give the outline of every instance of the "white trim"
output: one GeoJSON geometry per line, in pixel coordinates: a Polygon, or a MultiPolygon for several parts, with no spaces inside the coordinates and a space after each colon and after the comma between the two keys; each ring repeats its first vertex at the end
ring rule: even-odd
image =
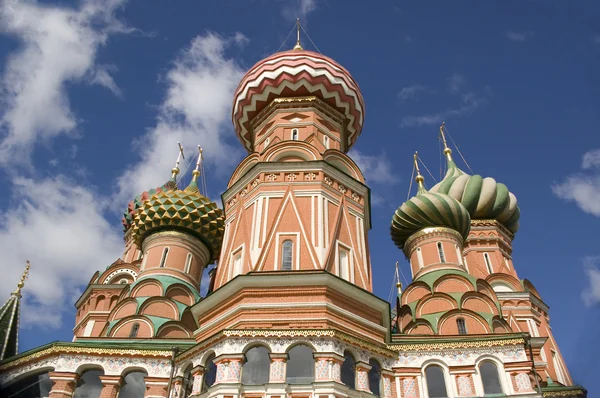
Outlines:
{"type": "Polygon", "coordinates": [[[145,269],[148,257],[149,250],[148,252],[148,250],[144,253],[143,258],[143,260],[140,269],[140,271],[143,271],[145,269]]]}
{"type": "Polygon", "coordinates": [[[82,337],[90,337],[92,333],[94,325],[95,325],[95,319],[94,321],[93,319],[88,321],[83,332],[82,337]]]}
{"type": "Polygon", "coordinates": [[[186,273],[190,273],[193,257],[192,253],[188,252],[187,257],[186,255],[186,260],[184,268],[184,272],[186,273]]]}
{"type": "Polygon", "coordinates": [[[455,244],[456,253],[458,262],[459,264],[464,266],[463,262],[463,258],[459,248],[457,244],[455,244]]]}
{"type": "MultiPolygon", "coordinates": [[[[422,251],[421,247],[419,247],[416,249],[417,253],[417,257],[419,268],[420,269],[422,269],[424,267],[424,263],[422,251]]],[[[413,276],[414,278],[414,275],[413,276]]]]}
{"type": "Polygon", "coordinates": [[[167,266],[167,261],[170,249],[168,246],[163,248],[159,264],[158,263],[158,268],[166,268],[167,266]]]}
{"type": "Polygon", "coordinates": [[[243,274],[244,250],[245,244],[243,243],[231,252],[230,259],[230,264],[229,281],[239,275],[243,274]],[[239,263],[236,262],[239,254],[239,263]],[[239,268],[240,269],[236,269],[238,265],[239,264],[239,268]]]}
{"type": "Polygon", "coordinates": [[[425,372],[428,367],[433,366],[437,366],[441,368],[443,373],[445,385],[446,385],[447,398],[453,398],[458,395],[456,389],[456,383],[454,383],[454,376],[450,374],[448,366],[444,363],[438,360],[431,360],[424,362],[421,368],[421,376],[423,379],[423,397],[429,397],[427,378],[425,372]]]}

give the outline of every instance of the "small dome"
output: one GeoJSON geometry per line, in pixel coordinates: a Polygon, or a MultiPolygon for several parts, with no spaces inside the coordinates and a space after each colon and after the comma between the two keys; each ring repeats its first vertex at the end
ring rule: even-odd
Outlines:
{"type": "Polygon", "coordinates": [[[353,145],[362,130],[364,115],[364,102],[358,86],[348,71],[332,59],[321,54],[310,51],[296,49],[277,53],[260,61],[250,69],[242,79],[234,95],[232,114],[232,120],[238,137],[248,151],[252,151],[254,138],[250,126],[250,121],[274,99],[278,97],[294,97],[315,96],[327,103],[342,113],[347,121],[346,127],[348,140],[346,144],[347,150],[353,145]]]}
{"type": "Polygon", "coordinates": [[[155,231],[171,229],[183,230],[196,236],[204,242],[211,254],[211,262],[218,258],[224,233],[224,220],[223,211],[215,204],[201,194],[194,188],[183,190],[175,189],[156,192],[139,207],[133,219],[133,238],[139,247],[146,236],[155,231]]]}
{"type": "Polygon", "coordinates": [[[400,206],[396,211],[393,217],[391,227],[391,233],[392,239],[397,246],[403,250],[406,240],[412,235],[420,230],[430,227],[446,227],[457,231],[466,239],[470,229],[470,217],[468,211],[455,199],[445,194],[422,191],[400,206]]]}
{"type": "Polygon", "coordinates": [[[513,233],[517,232],[519,225],[520,212],[515,195],[509,191],[505,185],[497,182],[492,178],[484,178],[479,175],[469,175],[460,170],[453,161],[450,161],[448,170],[443,180],[429,190],[429,191],[448,195],[457,200],[466,208],[472,219],[494,219],[504,225],[507,229],[513,233]]]}

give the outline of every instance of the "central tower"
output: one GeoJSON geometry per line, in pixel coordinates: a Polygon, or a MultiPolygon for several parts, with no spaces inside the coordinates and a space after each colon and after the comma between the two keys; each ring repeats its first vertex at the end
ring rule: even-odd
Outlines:
{"type": "Polygon", "coordinates": [[[369,192],[360,169],[346,154],[361,133],[364,116],[364,102],[358,86],[347,70],[333,60],[318,53],[304,50],[298,44],[294,50],[274,54],[256,64],[242,79],[234,95],[232,118],[238,137],[249,153],[234,172],[222,197],[226,214],[226,230],[219,264],[214,281],[214,289],[218,288],[239,275],[254,272],[316,270],[325,270],[371,292],[372,282],[366,233],[370,230],[369,192]]]}

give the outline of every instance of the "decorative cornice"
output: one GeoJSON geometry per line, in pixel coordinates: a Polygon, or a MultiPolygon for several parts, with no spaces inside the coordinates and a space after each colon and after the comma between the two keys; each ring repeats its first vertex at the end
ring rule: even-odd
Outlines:
{"type": "Polygon", "coordinates": [[[585,397],[587,396],[586,392],[582,389],[578,388],[575,389],[559,391],[543,391],[542,396],[545,397],[585,397]]]}
{"type": "Polygon", "coordinates": [[[457,231],[450,228],[444,227],[428,227],[420,230],[409,237],[406,241],[404,245],[407,253],[411,253],[415,245],[424,240],[428,239],[433,236],[446,236],[450,235],[462,243],[463,239],[462,235],[457,231]]]}
{"type": "Polygon", "coordinates": [[[470,224],[473,232],[473,228],[482,228],[489,227],[497,229],[502,233],[503,233],[508,240],[511,241],[514,239],[514,234],[498,221],[493,219],[472,219],[470,224]]]}
{"type": "Polygon", "coordinates": [[[473,348],[492,347],[514,345],[525,345],[525,338],[510,338],[508,339],[478,340],[470,340],[452,341],[432,343],[426,342],[422,343],[404,344],[392,344],[387,347],[390,349],[396,351],[435,351],[447,349],[464,349],[473,348]]]}

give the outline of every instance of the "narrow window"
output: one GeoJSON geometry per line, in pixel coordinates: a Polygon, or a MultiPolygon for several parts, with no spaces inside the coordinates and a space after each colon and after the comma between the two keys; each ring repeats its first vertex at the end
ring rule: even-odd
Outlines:
{"type": "Polygon", "coordinates": [[[445,263],[446,261],[444,252],[443,247],[441,242],[437,242],[437,246],[440,260],[441,263],[445,263]]]}
{"type": "Polygon", "coordinates": [[[204,365],[205,371],[202,389],[203,394],[205,392],[215,383],[216,379],[217,367],[214,362],[215,356],[214,354],[211,354],[207,360],[204,365]]]}
{"type": "Polygon", "coordinates": [[[284,270],[292,270],[292,260],[293,246],[293,242],[290,240],[285,240],[282,244],[282,250],[281,269],[284,270]]]}
{"type": "Polygon", "coordinates": [[[369,387],[372,393],[377,396],[380,396],[381,376],[381,367],[377,361],[372,359],[368,362],[371,367],[368,373],[369,387]]]}
{"type": "Polygon", "coordinates": [[[455,249],[458,261],[461,265],[465,265],[463,263],[462,257],[463,258],[458,245],[455,245],[455,249]]]}
{"type": "Polygon", "coordinates": [[[560,365],[558,358],[555,351],[551,351],[553,363],[558,381],[562,384],[566,384],[565,381],[561,366],[560,365]]]}
{"type": "Polygon", "coordinates": [[[292,129],[292,133],[291,134],[292,140],[298,140],[298,129],[292,129]]]}
{"type": "Polygon", "coordinates": [[[421,248],[417,248],[417,256],[419,267],[419,268],[423,268],[424,264],[421,248]]]}
{"type": "Polygon", "coordinates": [[[491,361],[487,360],[482,362],[479,367],[481,377],[484,391],[484,395],[493,394],[501,394],[503,393],[499,377],[498,369],[495,363],[491,361]]]}
{"type": "Polygon", "coordinates": [[[138,260],[142,259],[143,255],[142,251],[140,251],[142,250],[138,251],[136,260],[138,260]]]}
{"type": "Polygon", "coordinates": [[[165,267],[166,262],[169,250],[169,248],[167,247],[165,248],[164,248],[160,263],[159,267],[165,267]]]}
{"type": "Polygon", "coordinates": [[[464,318],[459,318],[456,320],[458,332],[459,335],[465,335],[467,334],[467,330],[466,325],[464,318]]]}
{"type": "Polygon", "coordinates": [[[444,398],[448,397],[446,386],[445,378],[443,369],[439,366],[435,365],[430,365],[432,366],[427,367],[425,371],[428,393],[429,398],[444,398]]]}
{"type": "Polygon", "coordinates": [[[148,252],[145,252],[143,256],[143,260],[141,266],[141,270],[144,270],[146,265],[148,256],[148,252]]]}
{"type": "Polygon", "coordinates": [[[348,351],[344,351],[344,361],[341,366],[341,379],[342,383],[353,389],[355,388],[356,376],[356,361],[353,355],[348,351]]]}
{"type": "Polygon", "coordinates": [[[241,249],[239,252],[234,255],[233,266],[232,278],[242,273],[242,256],[241,249]]]}
{"type": "Polygon", "coordinates": [[[349,254],[347,250],[343,249],[340,248],[339,253],[339,276],[344,279],[349,281],[350,279],[349,258],[349,254]]]}
{"type": "Polygon", "coordinates": [[[130,331],[129,338],[133,338],[137,337],[140,325],[138,324],[140,323],[134,323],[130,331]]]}
{"type": "Polygon", "coordinates": [[[488,253],[484,253],[484,258],[488,272],[491,274],[494,273],[491,262],[490,258],[488,253]]]}
{"type": "Polygon", "coordinates": [[[329,138],[328,136],[324,136],[323,139],[323,143],[326,149],[329,149],[329,138]]]}
{"type": "Polygon", "coordinates": [[[189,273],[191,268],[192,258],[192,254],[190,253],[188,253],[186,259],[185,268],[184,272],[187,273],[189,273]]]}

